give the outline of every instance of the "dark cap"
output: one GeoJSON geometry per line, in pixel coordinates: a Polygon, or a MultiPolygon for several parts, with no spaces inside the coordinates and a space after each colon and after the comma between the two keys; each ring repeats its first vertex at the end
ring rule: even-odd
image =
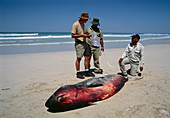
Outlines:
{"type": "Polygon", "coordinates": [[[98,18],[93,18],[93,21],[91,23],[94,25],[100,25],[99,20],[98,18]]]}
{"type": "Polygon", "coordinates": [[[138,34],[133,35],[132,36],[131,35],[132,39],[137,38],[139,41],[140,37],[138,34]]]}

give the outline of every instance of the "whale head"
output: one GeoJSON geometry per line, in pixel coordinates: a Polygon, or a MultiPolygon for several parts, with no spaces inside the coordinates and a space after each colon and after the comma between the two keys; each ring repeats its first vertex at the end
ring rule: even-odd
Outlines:
{"type": "Polygon", "coordinates": [[[65,109],[65,107],[71,106],[73,102],[72,100],[77,97],[77,88],[71,85],[65,85],[67,86],[63,86],[58,89],[50,98],[46,101],[45,106],[50,109],[57,109],[59,110],[63,108],[65,109]]]}

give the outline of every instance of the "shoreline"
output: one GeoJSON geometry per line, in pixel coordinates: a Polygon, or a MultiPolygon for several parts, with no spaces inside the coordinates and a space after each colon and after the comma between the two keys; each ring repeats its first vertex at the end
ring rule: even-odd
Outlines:
{"type": "MultiPolygon", "coordinates": [[[[170,89],[170,63],[167,63],[170,57],[170,44],[161,44],[157,45],[145,45],[145,61],[144,70],[142,73],[143,79],[139,80],[129,80],[121,90],[115,95],[106,100],[100,101],[88,107],[83,108],[65,112],[55,113],[50,113],[44,105],[46,100],[60,87],[67,84],[74,84],[85,80],[76,79],[75,60],[76,56],[74,51],[55,52],[23,54],[1,55],[1,66],[0,70],[1,74],[0,85],[0,106],[1,104],[0,113],[0,117],[10,117],[29,117],[54,118],[58,117],[63,118],[68,118],[68,116],[71,118],[86,118],[88,114],[89,118],[101,117],[105,117],[109,118],[118,117],[124,118],[131,117],[150,117],[148,118],[162,117],[166,118],[170,117],[170,101],[169,103],[170,95],[169,91],[170,89]]],[[[105,57],[104,54],[100,57],[101,68],[104,70],[104,74],[110,74],[119,72],[118,60],[123,53],[126,47],[123,48],[105,49],[105,57]],[[113,68],[109,67],[108,62],[113,68]]],[[[81,70],[84,70],[83,61],[85,59],[82,59],[81,64],[81,70]]],[[[96,74],[96,76],[103,76],[100,74],[96,74]]]]}
{"type": "MultiPolygon", "coordinates": [[[[64,44],[60,45],[52,45],[36,46],[15,46],[7,47],[9,46],[1,47],[0,48],[0,55],[7,55],[24,54],[39,53],[43,53],[58,52],[75,51],[74,44],[64,44]]],[[[129,42],[117,42],[109,43],[105,42],[104,45],[105,49],[113,49],[126,48],[126,47],[129,42]]],[[[154,41],[141,41],[139,42],[145,46],[150,45],[169,44],[170,44],[170,40],[156,40],[154,41]]]]}

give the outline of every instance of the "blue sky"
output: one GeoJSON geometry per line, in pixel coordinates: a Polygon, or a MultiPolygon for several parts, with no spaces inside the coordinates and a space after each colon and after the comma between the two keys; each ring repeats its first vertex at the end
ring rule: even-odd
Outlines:
{"type": "Polygon", "coordinates": [[[90,21],[95,17],[100,19],[101,28],[103,32],[128,33],[170,33],[170,0],[0,0],[0,32],[70,32],[72,25],[78,19],[82,12],[88,12],[91,19],[86,23],[86,27],[87,26],[91,25],[90,21]]]}

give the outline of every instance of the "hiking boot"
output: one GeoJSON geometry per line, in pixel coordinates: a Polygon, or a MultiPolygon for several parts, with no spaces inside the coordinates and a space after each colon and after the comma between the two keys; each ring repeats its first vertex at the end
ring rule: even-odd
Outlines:
{"type": "Polygon", "coordinates": [[[119,72],[119,73],[116,74],[124,76],[123,74],[124,73],[119,72]]]}
{"type": "Polygon", "coordinates": [[[93,71],[97,74],[103,74],[103,71],[100,69],[96,69],[93,71]]]}
{"type": "Polygon", "coordinates": [[[125,75],[122,73],[117,73],[118,75],[122,75],[124,78],[125,82],[129,81],[128,80],[128,79],[127,75],[125,75]]]}
{"type": "Polygon", "coordinates": [[[81,72],[77,72],[76,76],[77,74],[77,78],[84,79],[86,77],[82,76],[81,72]]]}
{"type": "Polygon", "coordinates": [[[128,79],[127,75],[124,75],[125,80],[124,78],[125,82],[129,81],[128,80],[128,79]]]}
{"type": "Polygon", "coordinates": [[[85,77],[95,77],[95,75],[89,71],[85,71],[85,77]]]}

